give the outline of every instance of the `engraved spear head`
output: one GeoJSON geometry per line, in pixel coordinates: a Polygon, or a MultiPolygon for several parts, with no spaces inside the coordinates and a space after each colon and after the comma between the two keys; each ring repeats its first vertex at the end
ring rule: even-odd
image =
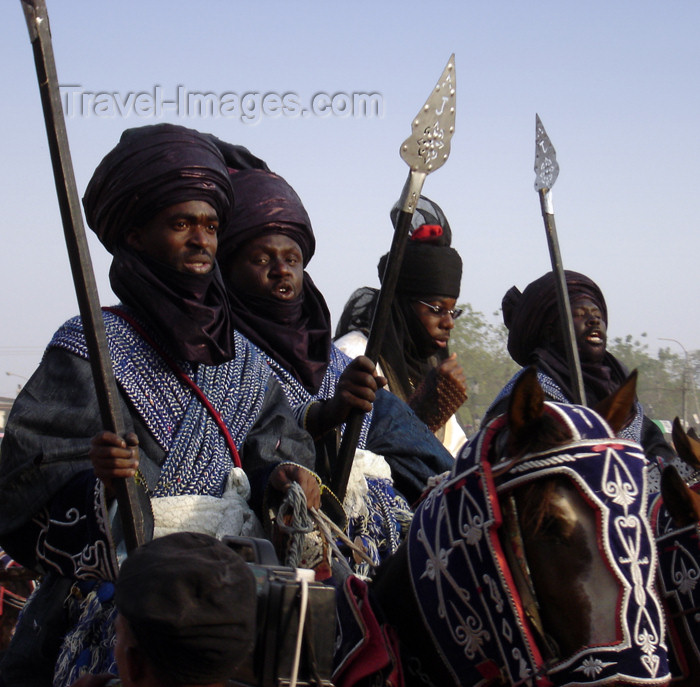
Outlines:
{"type": "Polygon", "coordinates": [[[536,174],[536,177],[534,186],[536,191],[551,189],[556,181],[559,171],[559,167],[556,158],[556,152],[546,132],[538,115],[536,113],[536,152],[534,169],[536,174]]]}
{"type": "Polygon", "coordinates": [[[438,82],[430,96],[412,122],[412,134],[401,144],[400,155],[412,171],[428,174],[442,166],[449,156],[451,139],[454,132],[456,111],[456,87],[455,56],[452,54],[438,82]]]}

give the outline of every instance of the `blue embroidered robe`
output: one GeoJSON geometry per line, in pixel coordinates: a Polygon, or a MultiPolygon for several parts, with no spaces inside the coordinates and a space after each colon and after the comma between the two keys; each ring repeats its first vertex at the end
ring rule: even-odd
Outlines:
{"type": "MultiPolygon", "coordinates": [[[[0,456],[0,545],[22,564],[48,574],[44,583],[26,610],[13,645],[0,671],[8,681],[15,674],[28,687],[50,684],[58,644],[75,619],[66,619],[63,604],[72,586],[75,592],[98,584],[107,596],[110,588],[101,583],[115,579],[118,568],[103,490],[95,477],[88,456],[91,438],[103,429],[80,320],[76,318],[62,326],[52,340],[39,367],[16,400],[8,422],[0,456]]],[[[134,431],[139,438],[140,468],[152,497],[192,493],[220,496],[233,463],[220,430],[191,390],[179,379],[157,353],[125,321],[110,312],[103,313],[127,431],[134,431]]],[[[315,457],[311,437],[300,428],[268,366],[245,338],[235,335],[236,358],[220,366],[180,364],[219,411],[230,430],[252,482],[264,483],[272,467],[280,461],[292,460],[313,469],[315,457]]]]}

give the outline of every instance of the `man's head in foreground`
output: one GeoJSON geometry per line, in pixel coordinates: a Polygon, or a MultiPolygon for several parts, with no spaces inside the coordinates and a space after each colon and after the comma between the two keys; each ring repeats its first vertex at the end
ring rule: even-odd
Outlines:
{"type": "Polygon", "coordinates": [[[226,545],[207,535],[186,532],[173,534],[154,540],[132,552],[123,564],[116,584],[117,638],[115,655],[124,687],[147,687],[223,685],[234,675],[242,660],[255,648],[256,587],[253,573],[241,557],[226,545]]]}

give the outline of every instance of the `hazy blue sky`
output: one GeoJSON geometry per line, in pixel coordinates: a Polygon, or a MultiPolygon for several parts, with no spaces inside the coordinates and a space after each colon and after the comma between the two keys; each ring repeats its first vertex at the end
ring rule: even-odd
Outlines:
{"type": "MultiPolygon", "coordinates": [[[[498,310],[502,296],[512,284],[522,287],[551,268],[538,199],[533,187],[535,112],[539,114],[556,148],[561,170],[552,195],[564,265],[586,273],[600,283],[608,300],[610,336],[646,334],[652,353],[664,345],[681,354],[680,346],[657,339],[674,338],[689,350],[700,348],[696,309],[699,197],[700,119],[699,54],[700,2],[619,1],[365,2],[122,1],[48,0],[59,79],[81,103],[80,94],[111,93],[115,96],[84,96],[84,107],[75,106],[67,124],[78,185],[82,194],[94,168],[125,128],[172,120],[247,146],[293,185],[302,198],[313,222],[319,248],[308,270],[327,298],[335,322],[349,294],[359,285],[377,285],[376,263],[392,242],[388,211],[399,195],[408,171],[397,150],[410,131],[410,122],[432,88],[452,51],[456,54],[458,115],[450,160],[426,181],[423,192],[443,206],[465,264],[461,300],[488,314],[498,310]],[[232,94],[247,95],[247,113],[263,112],[258,96],[290,94],[304,108],[316,94],[374,93],[381,97],[380,116],[281,114],[274,96],[266,101],[269,114],[236,116],[232,94]],[[179,92],[212,93],[220,114],[196,116],[167,103],[156,113],[155,100],[174,100],[179,92]]],[[[30,44],[20,0],[0,4],[2,82],[4,95],[0,130],[5,228],[0,259],[0,314],[0,395],[11,395],[37,365],[43,348],[59,324],[77,311],[58,212],[30,44]]],[[[109,257],[98,242],[90,240],[102,303],[114,303],[107,277],[109,257]]]]}

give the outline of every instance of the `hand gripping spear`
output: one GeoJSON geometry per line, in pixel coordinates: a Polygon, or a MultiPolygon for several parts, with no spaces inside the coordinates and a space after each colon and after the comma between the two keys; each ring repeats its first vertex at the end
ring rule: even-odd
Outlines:
{"type": "MultiPolygon", "coordinates": [[[[454,131],[455,119],[456,83],[454,53],[450,58],[434,90],[412,122],[412,135],[405,140],[400,149],[401,158],[409,165],[410,171],[399,201],[400,211],[397,219],[392,242],[370,329],[365,355],[376,365],[387,324],[413,216],[426,176],[443,165],[449,156],[451,140],[454,131]]],[[[341,501],[344,497],[362,425],[362,414],[355,412],[348,418],[332,476],[332,489],[341,501]]]]}
{"type": "Polygon", "coordinates": [[[536,126],[535,189],[539,194],[542,213],[546,231],[552,267],[554,271],[560,319],[570,374],[573,385],[573,391],[576,396],[573,400],[578,404],[585,405],[586,401],[579,356],[573,324],[573,320],[566,281],[559,248],[551,194],[551,190],[558,176],[559,168],[556,158],[556,153],[538,115],[536,113],[536,126]]]}
{"type": "MultiPolygon", "coordinates": [[[[125,428],[118,397],[118,393],[108,352],[103,319],[98,300],[95,279],[84,229],[63,114],[45,0],[21,0],[33,49],[36,69],[59,204],[73,279],[92,369],[103,426],[120,436],[124,436],[125,428]]],[[[113,480],[117,498],[126,547],[130,551],[145,542],[144,517],[137,500],[137,486],[133,478],[113,480]]]]}

